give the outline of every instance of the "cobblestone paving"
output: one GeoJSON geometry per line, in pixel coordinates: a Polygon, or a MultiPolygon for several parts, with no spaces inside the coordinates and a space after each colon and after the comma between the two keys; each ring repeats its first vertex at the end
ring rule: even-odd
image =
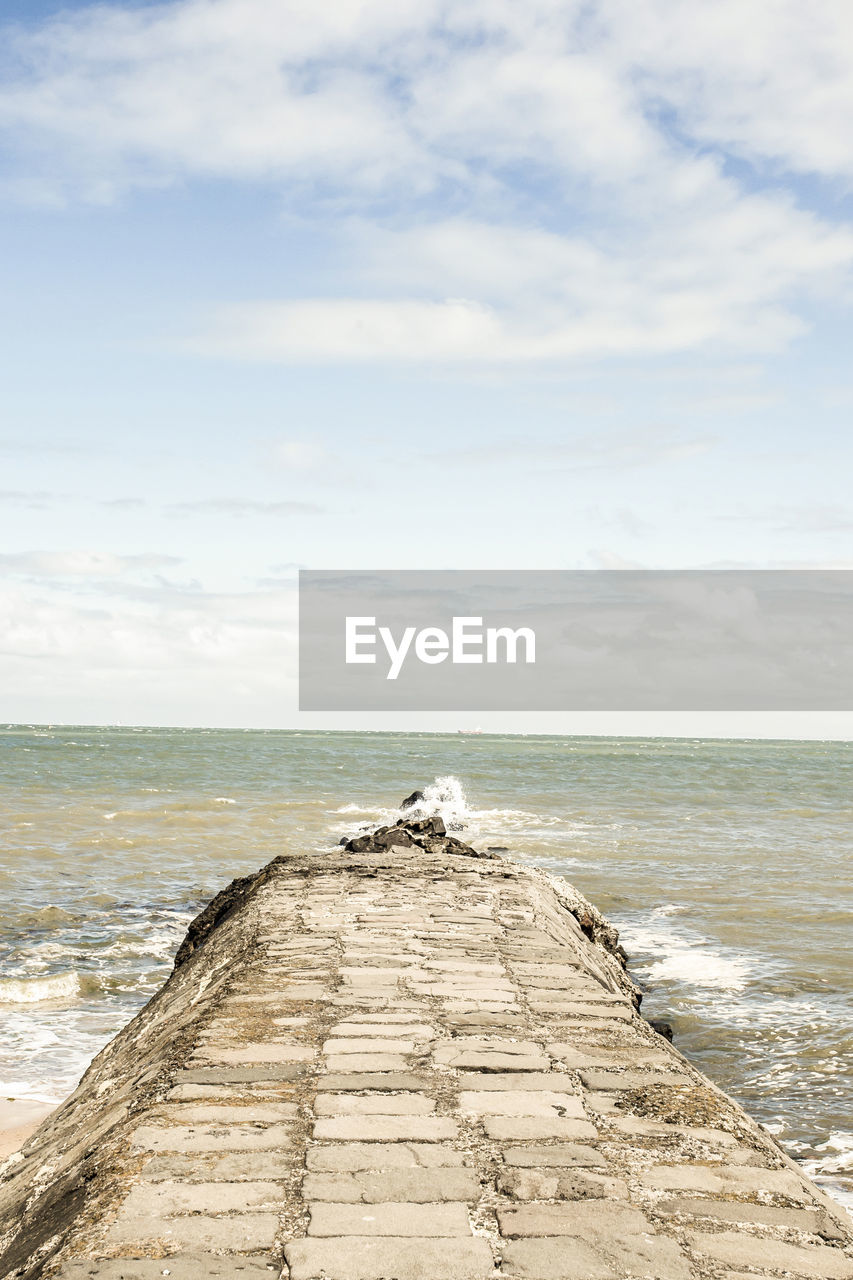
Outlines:
{"type": "MultiPolygon", "coordinates": [[[[284,860],[252,898],[252,936],[238,955],[205,1011],[155,1104],[133,1116],[123,1138],[120,1195],[90,1233],[46,1267],[67,1280],[287,1276],[292,1280],[653,1280],[853,1277],[849,1224],[751,1121],[639,1018],[617,961],[587,939],[548,878],[497,859],[433,858],[402,848],[383,858],[284,860]]],[[[203,975],[206,943],[190,962],[203,975]]]]}

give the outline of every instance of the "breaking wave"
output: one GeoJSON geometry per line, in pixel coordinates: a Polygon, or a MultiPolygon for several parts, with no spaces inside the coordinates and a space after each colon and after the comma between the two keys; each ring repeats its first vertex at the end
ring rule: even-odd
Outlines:
{"type": "Polygon", "coordinates": [[[467,797],[463,786],[459,779],[452,775],[437,777],[423,791],[423,798],[414,805],[403,811],[407,817],[434,816],[441,817],[448,831],[459,831],[464,829],[470,814],[467,797]]]}
{"type": "Polygon", "coordinates": [[[79,998],[82,986],[77,972],[69,972],[40,977],[5,979],[0,980],[0,1004],[10,1004],[14,1005],[33,1004],[51,1001],[73,1001],[79,998]]]}

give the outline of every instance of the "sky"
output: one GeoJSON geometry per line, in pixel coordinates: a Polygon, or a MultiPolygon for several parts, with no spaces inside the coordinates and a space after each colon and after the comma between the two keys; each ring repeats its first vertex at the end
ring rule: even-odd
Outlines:
{"type": "MultiPolygon", "coordinates": [[[[0,235],[2,239],[0,450],[0,721],[295,726],[297,569],[853,568],[851,302],[853,298],[853,12],[843,0],[526,0],[341,0],[196,0],[99,4],[6,0],[0,31],[0,235]]],[[[829,714],[799,722],[657,721],[658,731],[847,734],[851,720],[829,714]]],[[[485,727],[650,732],[646,721],[541,717],[489,719],[485,727]]],[[[455,727],[425,714],[406,727],[455,727]]],[[[351,718],[312,717],[311,724],[351,725],[351,718]]]]}

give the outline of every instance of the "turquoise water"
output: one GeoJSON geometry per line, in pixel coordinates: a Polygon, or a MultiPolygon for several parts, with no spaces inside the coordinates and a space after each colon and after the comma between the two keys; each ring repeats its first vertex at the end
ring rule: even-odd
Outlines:
{"type": "Polygon", "coordinates": [[[411,789],[445,779],[433,793],[446,816],[457,818],[471,844],[508,846],[512,855],[570,879],[620,928],[635,978],[647,989],[643,1011],[672,1021],[678,1046],[774,1133],[832,1193],[843,1199],[853,1191],[853,1086],[849,1071],[853,1041],[849,925],[853,894],[850,869],[852,744],[148,729],[15,727],[0,731],[0,1044],[0,1087],[4,1095],[59,1099],[72,1089],[88,1060],[164,980],[189,919],[232,877],[252,870],[283,850],[330,849],[361,824],[398,816],[395,806],[411,789]]]}

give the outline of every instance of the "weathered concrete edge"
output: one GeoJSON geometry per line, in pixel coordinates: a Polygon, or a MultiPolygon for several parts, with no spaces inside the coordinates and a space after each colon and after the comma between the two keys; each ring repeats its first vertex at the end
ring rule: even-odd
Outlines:
{"type": "MultiPolygon", "coordinates": [[[[283,859],[275,859],[252,876],[237,880],[240,910],[222,912],[212,928],[195,930],[196,943],[156,994],[93,1060],[73,1094],[45,1120],[20,1151],[0,1165],[0,1278],[23,1266],[22,1276],[36,1280],[60,1249],[80,1217],[96,1221],[122,1198],[124,1183],[118,1175],[127,1163],[126,1134],[136,1116],[163,1099],[173,1073],[184,1063],[200,1026],[212,1015],[234,971],[234,960],[250,949],[255,935],[252,899],[283,859]]],[[[212,902],[189,927],[188,935],[209,910],[212,902]]]]}

